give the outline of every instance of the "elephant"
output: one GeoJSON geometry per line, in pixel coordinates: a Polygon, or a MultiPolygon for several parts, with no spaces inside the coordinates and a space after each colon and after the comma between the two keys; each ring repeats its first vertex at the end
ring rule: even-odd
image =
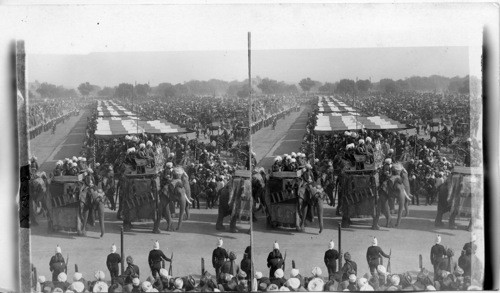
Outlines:
{"type": "Polygon", "coordinates": [[[397,199],[399,207],[397,221],[395,227],[399,227],[403,215],[405,217],[409,215],[409,202],[412,200],[409,196],[410,193],[408,177],[406,170],[400,169],[396,166],[392,166],[392,174],[388,180],[389,190],[389,197],[397,199]],[[402,214],[404,210],[404,215],[402,214]]]}
{"type": "MultiPolygon", "coordinates": [[[[354,181],[355,175],[343,172],[339,175],[338,191],[339,190],[339,208],[342,212],[342,227],[346,228],[350,226],[351,222],[350,217],[355,205],[367,204],[373,218],[372,223],[372,230],[380,230],[379,221],[381,213],[386,217],[386,227],[393,227],[392,220],[390,213],[389,202],[390,185],[388,180],[386,179],[379,183],[379,177],[383,177],[377,172],[372,173],[365,178],[359,178],[362,179],[369,179],[365,181],[366,186],[360,189],[373,195],[368,201],[364,200],[358,203],[350,204],[348,202],[348,198],[351,199],[356,196],[355,187],[356,183],[354,181]]],[[[358,183],[357,189],[359,189],[359,181],[358,183]]],[[[379,172],[383,173],[383,169],[379,172]]]]}
{"type": "MultiPolygon", "coordinates": [[[[171,231],[172,219],[172,210],[175,210],[175,204],[178,203],[180,208],[178,224],[175,230],[179,230],[181,228],[184,217],[184,212],[186,215],[186,220],[189,219],[189,207],[192,203],[191,198],[191,190],[188,176],[182,167],[176,167],[173,171],[172,180],[168,183],[164,185],[160,191],[160,218],[165,217],[167,224],[167,231],[171,231]]],[[[159,227],[156,227],[154,232],[159,234],[159,227]]]]}
{"type": "Polygon", "coordinates": [[[39,172],[34,178],[29,181],[29,190],[30,200],[29,204],[30,210],[30,221],[32,225],[38,225],[37,219],[37,215],[41,212],[46,212],[47,210],[45,199],[47,194],[47,190],[50,183],[50,179],[47,176],[45,172],[39,172]]]}
{"type": "Polygon", "coordinates": [[[263,209],[267,216],[268,222],[270,221],[269,214],[266,204],[265,197],[266,194],[267,176],[263,168],[258,168],[260,169],[255,171],[257,172],[253,172],[251,182],[252,192],[252,196],[254,204],[252,208],[253,221],[257,221],[257,217],[255,216],[255,212],[263,209]],[[257,209],[257,203],[259,206],[257,209]]]}
{"type": "MultiPolygon", "coordinates": [[[[449,221],[449,229],[457,229],[457,226],[455,222],[456,218],[460,213],[468,196],[473,196],[473,194],[470,190],[475,189],[468,185],[470,184],[471,178],[466,178],[472,175],[452,174],[447,177],[445,182],[438,187],[438,193],[437,191],[438,199],[437,214],[435,220],[435,226],[440,227],[444,226],[442,219],[444,214],[450,212],[449,221]]],[[[474,219],[472,215],[471,216],[467,230],[471,231],[474,219]]]]}
{"type": "Polygon", "coordinates": [[[105,194],[100,185],[97,187],[92,187],[82,186],[80,190],[80,203],[79,210],[80,216],[82,223],[81,230],[77,232],[84,237],[86,234],[86,227],[88,220],[89,213],[93,213],[97,210],[99,220],[101,233],[100,236],[102,238],[105,232],[104,220],[105,194]]]}
{"type": "Polygon", "coordinates": [[[230,216],[230,232],[234,233],[238,233],[239,231],[236,226],[236,222],[246,212],[250,213],[251,209],[250,202],[251,198],[251,182],[249,179],[239,178],[232,178],[220,191],[218,212],[218,216],[216,224],[216,229],[220,231],[226,230],[223,223],[225,217],[230,216]]]}
{"type": "Polygon", "coordinates": [[[318,217],[319,225],[319,235],[323,230],[323,201],[326,195],[323,189],[319,183],[315,184],[311,182],[310,183],[303,180],[299,184],[298,193],[298,207],[300,218],[300,230],[304,231],[305,224],[306,220],[312,221],[314,216],[314,211],[316,211],[318,217]]]}

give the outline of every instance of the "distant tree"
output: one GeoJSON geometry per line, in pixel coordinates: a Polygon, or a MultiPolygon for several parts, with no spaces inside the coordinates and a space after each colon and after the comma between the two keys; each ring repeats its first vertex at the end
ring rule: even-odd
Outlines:
{"type": "Polygon", "coordinates": [[[136,94],[139,96],[143,97],[147,96],[147,95],[151,90],[150,86],[147,84],[137,84],[135,87],[136,94]]]}
{"type": "Polygon", "coordinates": [[[285,93],[290,94],[298,94],[299,92],[299,91],[296,85],[294,84],[290,84],[292,85],[287,85],[285,88],[285,93]]]}
{"type": "Polygon", "coordinates": [[[126,83],[121,83],[115,89],[115,91],[114,96],[120,98],[130,98],[134,96],[134,85],[126,83]]]}
{"type": "Polygon", "coordinates": [[[308,77],[304,79],[302,79],[299,83],[299,85],[303,91],[308,92],[312,89],[311,88],[315,86],[315,81],[311,80],[312,79],[308,77]]]}
{"type": "Polygon", "coordinates": [[[267,94],[274,94],[279,93],[279,90],[280,86],[276,80],[274,80],[267,78],[265,78],[261,80],[261,81],[257,86],[260,90],[261,88],[262,93],[267,94]]]}
{"type": "Polygon", "coordinates": [[[350,94],[354,94],[355,90],[355,86],[356,84],[354,80],[348,79],[343,79],[341,80],[340,80],[335,90],[337,93],[350,94]]]}
{"type": "Polygon", "coordinates": [[[110,87],[105,87],[97,93],[99,95],[97,96],[106,97],[112,97],[114,95],[115,89],[110,87]]]}
{"type": "Polygon", "coordinates": [[[470,92],[470,88],[469,83],[470,85],[470,79],[468,75],[467,75],[462,82],[462,84],[460,88],[458,90],[459,93],[464,94],[469,94],[470,92]]]}
{"type": "Polygon", "coordinates": [[[381,79],[379,83],[380,90],[386,93],[396,93],[397,91],[397,86],[395,81],[391,79],[381,79]]]}
{"type": "Polygon", "coordinates": [[[248,84],[243,84],[237,92],[237,96],[241,98],[245,98],[249,96],[250,93],[249,86],[248,84]]]}
{"type": "Polygon", "coordinates": [[[162,87],[163,87],[163,93],[164,97],[168,98],[175,97],[176,95],[176,90],[175,88],[172,84],[168,83],[164,83],[162,87]]]}
{"type": "Polygon", "coordinates": [[[79,85],[78,88],[79,92],[84,96],[88,96],[94,89],[94,86],[92,85],[88,82],[87,82],[79,85]]]}
{"type": "Polygon", "coordinates": [[[35,91],[40,94],[41,98],[53,98],[56,96],[57,90],[57,86],[45,82],[41,84],[40,84],[39,88],[35,91]]]}
{"type": "Polygon", "coordinates": [[[321,92],[326,93],[334,93],[335,91],[335,84],[326,82],[325,84],[318,88],[320,89],[317,89],[321,92]]]}
{"type": "Polygon", "coordinates": [[[178,96],[187,95],[189,94],[189,90],[186,85],[178,83],[179,84],[174,85],[173,87],[175,91],[175,94],[173,95],[178,96]]]}
{"type": "Polygon", "coordinates": [[[360,80],[362,79],[358,80],[357,79],[356,84],[357,90],[360,92],[365,92],[369,91],[369,90],[372,86],[371,81],[367,79],[368,80],[360,80]]]}

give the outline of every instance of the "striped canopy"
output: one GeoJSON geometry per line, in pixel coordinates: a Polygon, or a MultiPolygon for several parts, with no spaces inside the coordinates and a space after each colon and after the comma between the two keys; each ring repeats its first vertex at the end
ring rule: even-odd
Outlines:
{"type": "Polygon", "coordinates": [[[356,112],[359,111],[355,108],[348,106],[343,106],[338,104],[328,103],[319,103],[318,106],[318,112],[324,113],[339,112],[356,112]]]}
{"type": "Polygon", "coordinates": [[[137,120],[119,120],[104,119],[98,120],[97,127],[95,133],[96,136],[104,136],[125,135],[143,133],[144,129],[137,124],[137,120]]]}
{"type": "Polygon", "coordinates": [[[124,107],[112,101],[99,101],[97,109],[99,118],[100,117],[109,117],[130,116],[136,116],[136,114],[131,111],[128,110],[124,107]]]}
{"type": "Polygon", "coordinates": [[[328,134],[335,131],[357,130],[364,129],[380,130],[384,129],[393,130],[398,130],[411,128],[404,124],[400,123],[396,121],[383,116],[345,116],[323,115],[319,114],[315,131],[318,134],[328,134]]]}
{"type": "Polygon", "coordinates": [[[114,116],[98,120],[97,128],[95,132],[95,136],[115,136],[142,133],[165,134],[171,134],[175,135],[179,134],[188,133],[189,131],[174,124],[170,123],[165,120],[140,121],[131,119],[127,120],[116,120],[114,116]]]}

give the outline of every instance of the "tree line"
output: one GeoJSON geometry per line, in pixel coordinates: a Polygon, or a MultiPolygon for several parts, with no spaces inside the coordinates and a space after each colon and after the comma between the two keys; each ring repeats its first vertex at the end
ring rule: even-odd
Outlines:
{"type": "MultiPolygon", "coordinates": [[[[383,77],[379,82],[372,83],[370,79],[342,79],[336,82],[319,82],[308,77],[301,80],[296,84],[276,80],[269,78],[262,78],[258,76],[251,80],[251,91],[257,94],[278,95],[307,93],[311,92],[329,94],[337,93],[344,94],[360,94],[375,91],[373,92],[395,93],[407,91],[469,93],[469,76],[451,78],[434,75],[427,77],[414,76],[409,78],[395,80],[383,77]]],[[[122,83],[113,87],[106,86],[102,88],[87,82],[81,83],[76,89],[66,88],[45,82],[41,83],[37,81],[30,84],[30,96],[38,96],[42,98],[68,98],[81,96],[85,97],[92,96],[115,98],[127,98],[151,96],[167,97],[177,97],[187,95],[229,96],[243,98],[248,96],[250,92],[250,86],[248,80],[228,82],[216,79],[211,79],[207,81],[192,80],[187,82],[174,84],[165,82],[153,87],[148,84],[138,84],[122,83]]],[[[479,84],[479,80],[475,77],[471,82],[479,84]]]]}

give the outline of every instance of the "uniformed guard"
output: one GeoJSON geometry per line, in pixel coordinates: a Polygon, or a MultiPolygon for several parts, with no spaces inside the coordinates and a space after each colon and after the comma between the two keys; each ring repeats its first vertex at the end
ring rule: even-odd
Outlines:
{"type": "Polygon", "coordinates": [[[337,261],[339,257],[339,253],[338,251],[334,249],[334,243],[332,239],[329,243],[329,245],[328,249],[325,253],[324,258],[324,262],[327,268],[329,277],[329,280],[333,280],[334,273],[337,271],[337,261]]]}
{"type": "Polygon", "coordinates": [[[267,260],[267,265],[270,270],[269,278],[273,278],[274,276],[275,271],[282,268],[283,264],[284,261],[281,253],[279,249],[279,245],[276,241],[273,245],[273,249],[269,254],[267,260]]]}
{"type": "Polygon", "coordinates": [[[387,258],[391,257],[385,253],[378,245],[378,243],[377,238],[373,237],[372,242],[372,246],[370,246],[367,250],[367,252],[366,256],[369,267],[371,273],[375,275],[377,268],[378,265],[382,264],[381,260],[382,256],[387,258]]]}
{"type": "Polygon", "coordinates": [[[434,279],[436,280],[438,277],[438,267],[443,258],[446,254],[446,252],[445,248],[441,243],[441,236],[437,234],[436,239],[436,244],[432,246],[430,254],[431,264],[433,265],[434,271],[434,279]]]}
{"type": "Polygon", "coordinates": [[[224,263],[225,261],[229,256],[227,252],[223,247],[222,249],[223,242],[222,238],[219,238],[217,244],[217,248],[214,249],[212,256],[212,262],[214,269],[215,267],[216,274],[216,278],[219,278],[220,273],[220,269],[224,263]]]}
{"type": "Polygon", "coordinates": [[[106,264],[111,276],[111,281],[112,285],[115,281],[115,278],[119,276],[119,263],[121,263],[121,258],[120,254],[116,253],[117,248],[116,247],[114,243],[111,247],[111,252],[107,257],[106,264]]]}
{"type": "Polygon", "coordinates": [[[64,273],[66,268],[66,264],[61,252],[61,248],[57,245],[55,253],[55,255],[51,257],[49,264],[50,271],[52,272],[52,282],[54,282],[58,281],[58,276],[60,273],[64,273]]]}
{"type": "Polygon", "coordinates": [[[165,255],[160,249],[159,242],[155,241],[154,245],[153,250],[150,251],[148,259],[148,262],[152,272],[152,276],[156,278],[157,277],[159,277],[159,272],[162,267],[161,263],[163,259],[164,260],[170,262],[172,260],[165,256],[165,255]]]}

